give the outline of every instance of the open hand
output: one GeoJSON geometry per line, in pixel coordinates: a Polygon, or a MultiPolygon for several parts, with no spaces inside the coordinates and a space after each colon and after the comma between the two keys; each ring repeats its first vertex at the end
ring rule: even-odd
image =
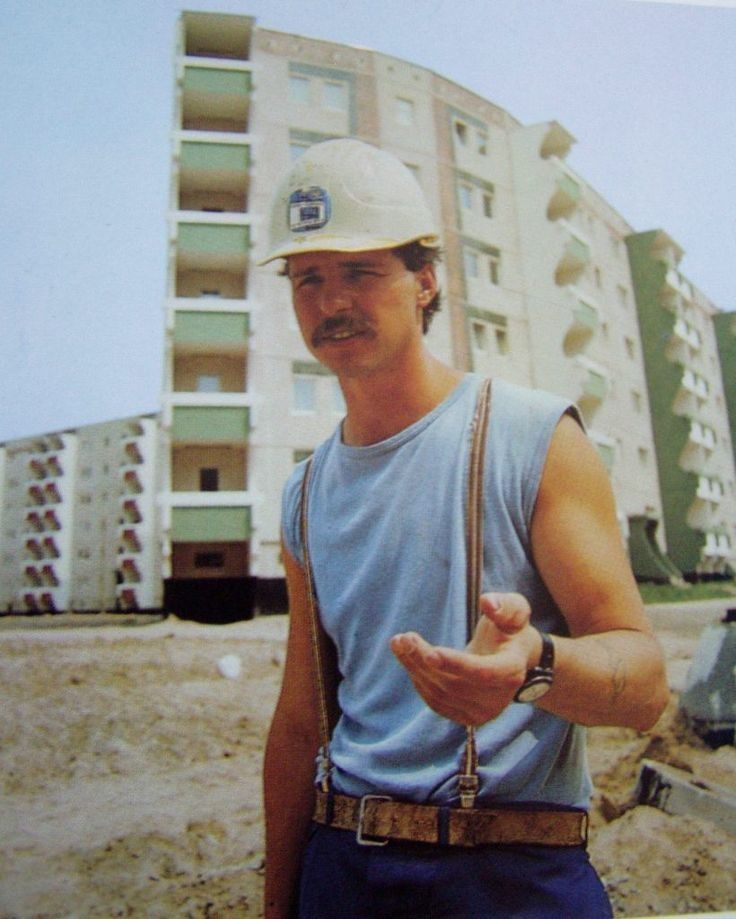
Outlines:
{"type": "Polygon", "coordinates": [[[488,593],[480,596],[481,616],[470,642],[463,651],[428,644],[419,634],[413,632],[398,634],[391,639],[390,645],[394,654],[407,671],[417,691],[431,708],[439,714],[461,724],[478,726],[494,718],[510,704],[517,689],[524,681],[527,669],[538,661],[541,650],[541,639],[538,632],[529,623],[531,610],[527,601],[522,595],[513,593],[488,593]]]}

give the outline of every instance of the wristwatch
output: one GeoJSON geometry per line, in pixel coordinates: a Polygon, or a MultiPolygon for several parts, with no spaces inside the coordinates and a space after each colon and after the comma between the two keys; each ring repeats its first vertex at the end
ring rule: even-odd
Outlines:
{"type": "Polygon", "coordinates": [[[548,692],[552,685],[554,677],[554,645],[549,635],[540,631],[539,633],[542,640],[542,650],[538,665],[527,670],[525,681],[515,694],[514,699],[517,702],[527,703],[536,701],[548,692]]]}

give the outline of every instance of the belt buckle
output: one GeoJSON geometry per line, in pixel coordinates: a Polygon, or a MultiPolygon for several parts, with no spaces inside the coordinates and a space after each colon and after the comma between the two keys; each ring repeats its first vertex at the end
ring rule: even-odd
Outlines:
{"type": "Polygon", "coordinates": [[[384,801],[389,802],[393,800],[390,796],[368,794],[361,797],[358,818],[358,823],[356,833],[356,840],[359,845],[364,846],[384,846],[388,844],[388,838],[368,838],[364,835],[363,828],[363,822],[365,815],[365,809],[367,801],[384,801]]]}

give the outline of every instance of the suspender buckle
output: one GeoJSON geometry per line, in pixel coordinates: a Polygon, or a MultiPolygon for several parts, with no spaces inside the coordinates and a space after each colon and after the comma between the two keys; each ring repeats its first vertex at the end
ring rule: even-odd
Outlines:
{"type": "Polygon", "coordinates": [[[375,837],[369,838],[364,833],[363,823],[365,816],[367,802],[383,801],[388,802],[392,801],[392,797],[381,795],[374,795],[368,794],[361,797],[358,818],[358,823],[356,833],[356,840],[359,845],[366,846],[383,846],[387,845],[389,840],[387,838],[375,837]]]}
{"type": "Polygon", "coordinates": [[[479,779],[477,775],[473,774],[461,774],[458,778],[458,784],[460,803],[461,809],[473,809],[479,788],[479,779]]]}

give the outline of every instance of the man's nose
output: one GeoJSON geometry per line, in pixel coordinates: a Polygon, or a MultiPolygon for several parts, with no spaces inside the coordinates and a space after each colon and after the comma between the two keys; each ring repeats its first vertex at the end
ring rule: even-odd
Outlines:
{"type": "Polygon", "coordinates": [[[343,310],[349,309],[352,304],[352,299],[349,292],[341,282],[327,283],[323,289],[320,304],[321,311],[326,315],[333,315],[343,310]]]}

